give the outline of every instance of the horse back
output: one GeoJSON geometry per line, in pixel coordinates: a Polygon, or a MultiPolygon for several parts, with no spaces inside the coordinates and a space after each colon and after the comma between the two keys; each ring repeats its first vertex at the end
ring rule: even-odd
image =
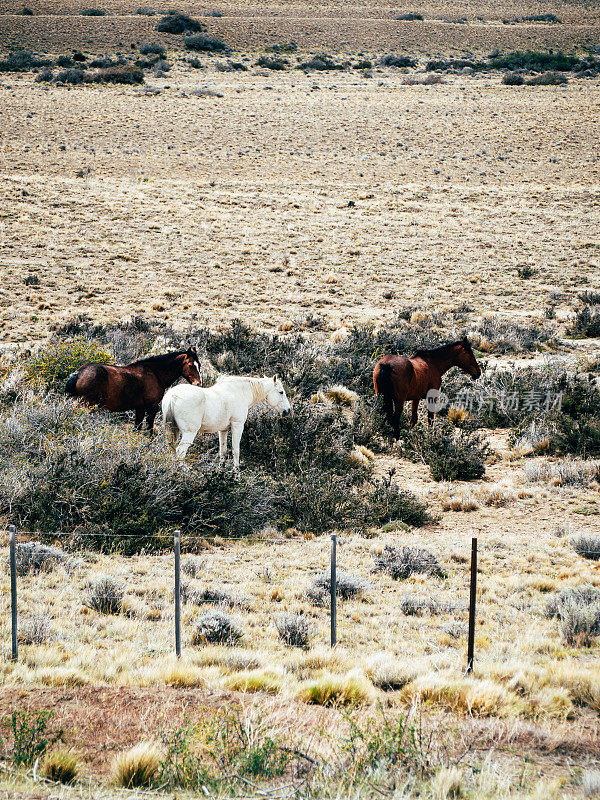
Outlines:
{"type": "Polygon", "coordinates": [[[98,364],[87,364],[78,369],[76,383],[74,388],[76,396],[80,397],[89,404],[96,405],[111,411],[125,411],[134,409],[142,406],[157,405],[162,397],[162,393],[155,380],[145,381],[144,377],[126,367],[98,364]]]}

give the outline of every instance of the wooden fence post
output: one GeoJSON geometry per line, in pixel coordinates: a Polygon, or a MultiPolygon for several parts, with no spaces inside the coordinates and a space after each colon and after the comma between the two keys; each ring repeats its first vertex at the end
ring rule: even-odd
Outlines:
{"type": "Polygon", "coordinates": [[[467,673],[471,673],[473,669],[474,655],[475,623],[476,601],[477,575],[477,537],[472,537],[471,559],[470,582],[469,624],[468,633],[467,673]]]}
{"type": "Polygon", "coordinates": [[[333,533],[331,537],[332,542],[331,551],[330,593],[331,634],[330,632],[331,647],[335,646],[337,642],[337,609],[336,605],[337,595],[336,564],[336,556],[337,534],[333,533]]]}
{"type": "Polygon", "coordinates": [[[174,534],[175,569],[175,649],[178,659],[181,654],[181,636],[180,613],[180,530],[176,530],[174,534]]]}
{"type": "Polygon", "coordinates": [[[11,607],[12,629],[12,660],[17,662],[18,656],[18,641],[17,618],[17,585],[16,562],[16,527],[11,525],[8,529],[10,536],[10,553],[9,557],[10,565],[11,593],[11,607]]]}

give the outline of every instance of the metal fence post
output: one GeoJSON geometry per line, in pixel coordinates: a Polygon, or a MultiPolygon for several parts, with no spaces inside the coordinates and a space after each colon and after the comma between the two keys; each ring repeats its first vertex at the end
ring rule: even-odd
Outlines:
{"type": "Polygon", "coordinates": [[[467,673],[471,673],[473,669],[474,655],[475,623],[476,601],[477,569],[477,537],[472,537],[471,559],[470,582],[469,624],[468,633],[467,673]]]}
{"type": "Polygon", "coordinates": [[[331,630],[330,637],[332,648],[337,644],[337,613],[336,600],[337,596],[336,573],[336,556],[337,534],[333,533],[331,536],[332,543],[331,548],[331,562],[330,585],[330,601],[331,623],[331,630]]]}
{"type": "Polygon", "coordinates": [[[175,571],[175,650],[178,658],[181,654],[181,635],[180,612],[180,530],[176,530],[174,534],[175,571]]]}
{"type": "Polygon", "coordinates": [[[10,562],[11,598],[12,637],[12,660],[17,662],[18,656],[18,641],[17,618],[17,585],[16,562],[16,527],[11,525],[8,529],[10,534],[10,554],[9,558],[10,562]]]}

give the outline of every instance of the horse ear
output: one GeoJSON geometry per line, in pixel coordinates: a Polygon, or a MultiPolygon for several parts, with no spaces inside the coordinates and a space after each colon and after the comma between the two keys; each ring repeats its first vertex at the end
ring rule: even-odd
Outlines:
{"type": "Polygon", "coordinates": [[[276,384],[277,382],[277,376],[275,376],[277,375],[273,376],[273,383],[276,384]]]}

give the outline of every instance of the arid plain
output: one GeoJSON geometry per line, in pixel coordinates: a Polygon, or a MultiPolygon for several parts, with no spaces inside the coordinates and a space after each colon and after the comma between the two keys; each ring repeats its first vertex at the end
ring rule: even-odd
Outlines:
{"type": "MultiPolygon", "coordinates": [[[[593,3],[428,3],[416,9],[385,3],[362,6],[305,3],[184,5],[183,10],[233,47],[231,55],[202,55],[193,67],[179,37],[155,32],[159,15],[137,14],[120,0],[102,4],[106,16],[81,16],[84,5],[70,1],[35,5],[26,17],[14,3],[0,4],[0,50],[17,46],[54,57],[80,49],[90,57],[135,52],[144,41],[167,47],[168,71],[147,71],[142,86],[44,84],[32,73],[0,73],[0,344],[5,364],[39,351],[56,327],[81,314],[98,324],[144,316],[184,332],[198,326],[221,329],[236,319],[281,336],[297,330],[320,346],[343,338],[355,323],[388,323],[400,309],[413,308],[416,322],[476,333],[477,356],[495,367],[554,364],[598,376],[599,339],[568,336],[584,292],[600,291],[600,155],[598,151],[600,77],[572,77],[563,85],[509,86],[498,71],[449,70],[427,85],[426,61],[435,58],[481,59],[495,50],[581,51],[600,46],[600,13],[593,3]],[[492,316],[518,325],[552,327],[553,339],[536,349],[502,353],[477,333],[483,319],[492,316]],[[256,64],[266,47],[293,41],[299,45],[286,70],[269,70],[256,64]],[[296,63],[325,52],[347,69],[326,71],[294,69],[296,63]],[[389,52],[410,56],[419,62],[410,70],[378,65],[389,52]],[[561,23],[515,21],[552,12],[561,23]],[[425,20],[399,21],[395,16],[418,10],[425,20]],[[231,60],[248,68],[226,71],[231,60]]],[[[208,543],[190,570],[189,591],[217,584],[244,600],[231,611],[246,631],[240,646],[192,647],[189,634],[200,611],[194,603],[183,604],[183,660],[172,657],[172,554],[128,557],[88,554],[50,572],[20,578],[23,619],[48,614],[53,630],[46,643],[23,645],[19,664],[9,662],[9,577],[4,572],[1,710],[54,708],[54,721],[84,761],[83,781],[59,796],[109,796],[106,780],[113,755],[189,718],[202,720],[216,708],[229,707],[258,730],[302,743],[314,759],[344,765],[337,737],[350,724],[344,710],[305,703],[312,683],[330,681],[355,693],[362,713],[377,720],[379,702],[392,717],[409,710],[433,736],[427,781],[392,784],[375,775],[354,786],[355,797],[379,797],[578,798],[600,791],[600,684],[597,643],[565,643],[558,622],[545,614],[548,597],[566,587],[600,586],[599,561],[577,555],[570,543],[574,536],[600,536],[598,480],[576,459],[573,482],[555,471],[566,460],[515,444],[508,429],[484,429],[493,451],[480,481],[435,482],[425,464],[407,460],[395,444],[375,456],[375,476],[395,468],[398,483],[424,499],[436,519],[424,527],[340,531],[340,569],[368,580],[369,588],[339,605],[339,646],[328,650],[328,610],[306,600],[311,578],[328,567],[329,536],[269,530],[250,540],[208,543]],[[417,574],[401,582],[371,570],[385,544],[426,546],[445,566],[446,578],[417,574]],[[472,534],[480,538],[480,581],[475,676],[465,677],[469,552],[472,534]],[[103,615],[82,604],[87,580],[108,572],[127,585],[123,614],[103,615]],[[300,652],[283,645],[272,620],[282,612],[303,613],[314,629],[312,648],[300,652]],[[436,611],[400,612],[407,594],[431,598],[436,611]]],[[[5,770],[0,797],[55,797],[56,786],[5,770]]],[[[310,780],[293,776],[274,796],[310,796],[310,780]]],[[[324,796],[345,797],[343,783],[328,777],[324,796]]],[[[236,792],[256,790],[240,781],[236,792]]]]}

